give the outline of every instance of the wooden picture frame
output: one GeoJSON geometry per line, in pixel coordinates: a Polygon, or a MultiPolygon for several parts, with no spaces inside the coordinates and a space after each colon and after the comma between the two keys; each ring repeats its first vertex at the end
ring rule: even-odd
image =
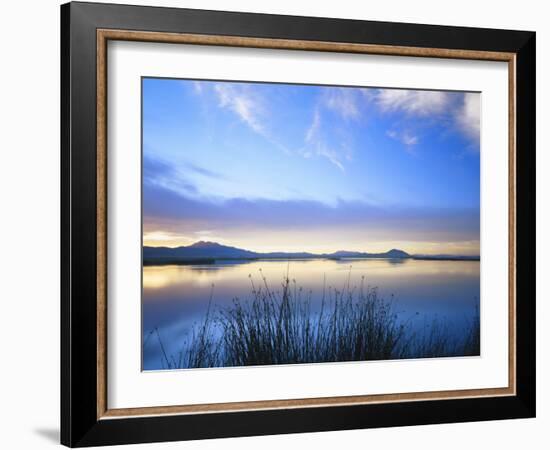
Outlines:
{"type": "Polygon", "coordinates": [[[535,414],[535,33],[529,32],[237,13],[72,2],[61,7],[61,120],[61,202],[62,206],[61,253],[61,388],[61,442],[69,446],[84,446],[302,432],[530,417],[535,414]],[[109,40],[172,43],[349,53],[503,61],[509,64],[509,299],[509,382],[506,388],[244,402],[120,409],[109,409],[107,402],[107,251],[107,114],[107,44],[109,40]]]}

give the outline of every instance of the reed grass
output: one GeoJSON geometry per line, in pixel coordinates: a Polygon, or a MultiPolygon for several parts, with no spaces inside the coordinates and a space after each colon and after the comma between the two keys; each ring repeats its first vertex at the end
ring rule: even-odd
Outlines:
{"type": "Polygon", "coordinates": [[[479,310],[460,339],[450,334],[446,322],[436,319],[414,332],[410,320],[404,321],[397,313],[394,299],[385,300],[380,296],[377,287],[366,286],[364,276],[359,286],[350,286],[351,270],[346,282],[340,289],[324,284],[320,305],[312,303],[312,292],[304,290],[286,275],[278,288],[272,288],[262,273],[258,284],[250,275],[251,295],[248,300],[234,299],[229,307],[214,308],[212,304],[213,286],[205,316],[201,323],[194,326],[190,337],[178,355],[167,355],[158,328],[156,332],[162,355],[162,367],[166,369],[310,363],[356,361],[479,355],[479,310]]]}

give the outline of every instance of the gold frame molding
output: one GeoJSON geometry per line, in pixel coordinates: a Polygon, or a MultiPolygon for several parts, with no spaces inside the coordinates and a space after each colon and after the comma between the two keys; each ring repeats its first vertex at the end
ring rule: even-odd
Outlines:
{"type": "Polygon", "coordinates": [[[515,133],[516,127],[516,57],[515,53],[362,44],[239,37],[233,36],[168,33],[106,29],[97,29],[97,355],[97,420],[115,419],[125,417],[209,413],[335,406],[413,401],[508,396],[516,395],[516,171],[515,161],[516,157],[515,133]],[[508,344],[509,354],[508,387],[496,388],[350,396],[220,403],[192,405],[156,406],[135,408],[109,409],[107,403],[107,220],[107,46],[108,40],[113,40],[259,48],[387,55],[395,56],[426,57],[499,61],[508,63],[509,83],[509,234],[508,240],[509,252],[509,340],[508,344]]]}

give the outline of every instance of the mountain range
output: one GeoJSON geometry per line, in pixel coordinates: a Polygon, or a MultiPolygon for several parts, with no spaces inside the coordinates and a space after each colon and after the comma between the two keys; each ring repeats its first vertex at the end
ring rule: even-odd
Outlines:
{"type": "Polygon", "coordinates": [[[319,254],[304,252],[271,252],[265,253],[255,252],[234,247],[222,245],[216,242],[200,241],[188,246],[182,246],[174,248],[164,247],[155,247],[143,246],[143,258],[144,264],[172,263],[188,263],[200,260],[204,262],[227,259],[305,259],[324,258],[329,259],[352,258],[376,258],[399,259],[410,258],[413,256],[401,250],[395,249],[382,253],[371,253],[352,251],[339,251],[332,253],[325,253],[319,254]]]}

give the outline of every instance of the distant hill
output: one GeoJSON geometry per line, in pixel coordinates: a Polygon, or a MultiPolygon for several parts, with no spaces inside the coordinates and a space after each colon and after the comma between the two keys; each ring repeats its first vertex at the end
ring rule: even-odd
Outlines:
{"type": "Polygon", "coordinates": [[[332,258],[336,259],[345,258],[389,258],[394,259],[409,258],[412,256],[402,250],[394,249],[384,253],[370,253],[350,251],[339,251],[328,254],[317,254],[305,252],[281,252],[259,253],[224,245],[214,242],[204,241],[200,241],[188,246],[181,246],[176,248],[143,246],[143,260],[145,264],[180,263],[185,264],[199,261],[206,262],[214,262],[215,260],[246,259],[297,259],[320,258],[332,258]]]}
{"type": "Polygon", "coordinates": [[[225,246],[214,242],[200,241],[191,245],[174,248],[164,247],[143,247],[143,256],[144,260],[149,259],[158,259],[162,258],[171,259],[195,259],[199,258],[226,259],[242,259],[259,258],[258,253],[240,249],[235,247],[225,246]]]}
{"type": "Polygon", "coordinates": [[[390,251],[382,253],[371,253],[348,251],[338,251],[331,254],[326,254],[327,257],[354,258],[387,258],[396,259],[405,258],[409,258],[412,256],[407,253],[401,250],[395,249],[390,250],[390,251]]]}

